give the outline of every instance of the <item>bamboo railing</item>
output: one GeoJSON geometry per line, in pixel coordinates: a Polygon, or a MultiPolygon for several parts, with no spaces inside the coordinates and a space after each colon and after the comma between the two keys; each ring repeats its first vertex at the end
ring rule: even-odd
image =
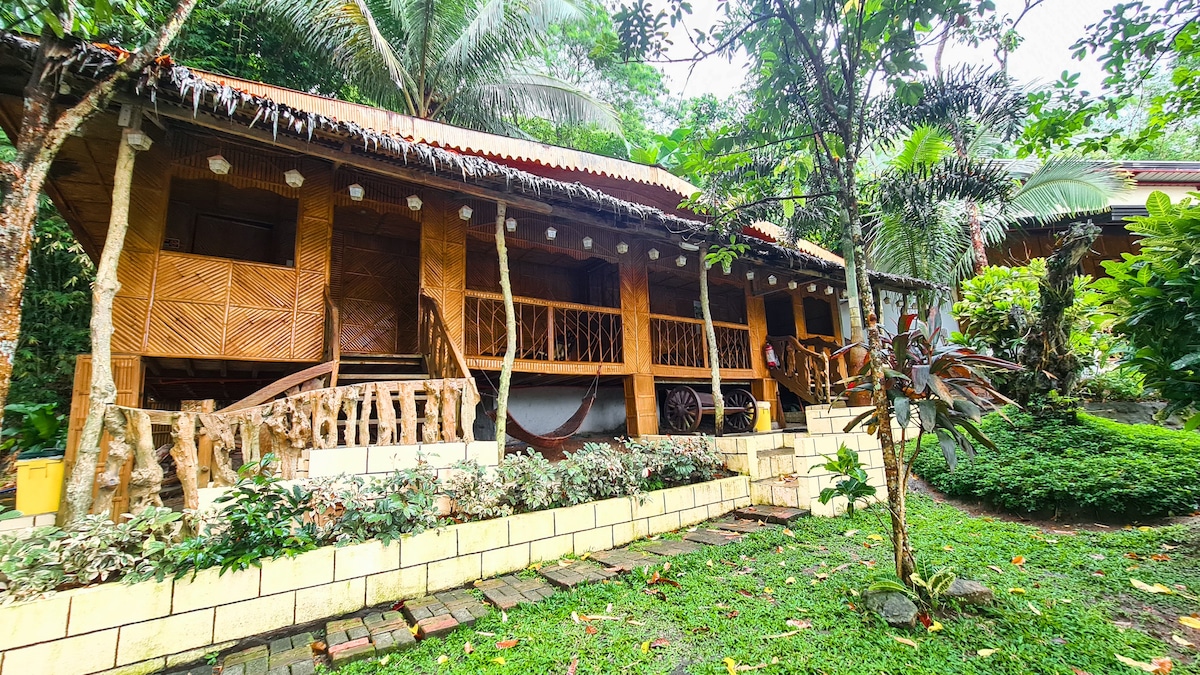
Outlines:
{"type": "MultiPolygon", "coordinates": [[[[651,314],[650,318],[652,358],[655,365],[674,366],[693,368],[709,368],[709,359],[703,320],[666,315],[651,314]]],[[[750,350],[749,327],[745,325],[713,321],[721,369],[750,369],[752,365],[750,350]]]]}
{"type": "Polygon", "coordinates": [[[99,482],[94,512],[109,511],[120,484],[122,468],[132,457],[133,467],[130,482],[130,511],[136,514],[150,506],[162,505],[161,490],[164,475],[153,440],[153,426],[165,426],[170,429],[171,453],[183,491],[183,508],[198,508],[200,487],[197,457],[197,437],[206,436],[213,444],[212,486],[231,486],[237,481],[237,465],[257,462],[269,452],[276,457],[275,473],[286,479],[306,478],[309,450],[353,446],[473,441],[473,427],[479,395],[473,379],[460,377],[412,381],[374,382],[312,390],[254,406],[228,411],[205,413],[140,409],[113,405],[107,411],[104,424],[112,439],[106,465],[99,482]]]}
{"type": "Polygon", "coordinates": [[[419,297],[420,352],[425,356],[428,372],[436,378],[470,378],[471,375],[462,352],[455,341],[449,335],[439,306],[434,299],[423,293],[419,297]]]}
{"type": "MultiPolygon", "coordinates": [[[[624,359],[622,314],[621,309],[523,297],[513,299],[517,328],[516,358],[537,361],[579,363],[622,363],[624,359]]],[[[465,341],[467,353],[474,357],[502,357],[507,343],[503,297],[500,293],[467,291],[465,295],[465,341]]]]}

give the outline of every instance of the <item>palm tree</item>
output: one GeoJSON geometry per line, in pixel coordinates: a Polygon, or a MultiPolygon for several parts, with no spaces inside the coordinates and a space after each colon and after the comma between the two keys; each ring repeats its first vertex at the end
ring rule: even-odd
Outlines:
{"type": "Polygon", "coordinates": [[[362,94],[376,104],[414,116],[497,133],[517,134],[515,122],[519,117],[545,117],[558,122],[592,123],[617,131],[617,120],[610,107],[564,82],[534,69],[550,26],[579,19],[581,12],[574,0],[263,0],[261,8],[288,21],[298,38],[312,49],[327,56],[362,94]]]}
{"type": "Polygon", "coordinates": [[[889,115],[910,133],[892,146],[888,159],[870,182],[875,223],[870,239],[869,256],[874,268],[952,285],[980,271],[987,264],[985,247],[1001,243],[1009,229],[1030,221],[1047,224],[1069,216],[1097,213],[1107,209],[1111,199],[1130,187],[1128,181],[1112,163],[1057,158],[1045,162],[994,160],[1003,143],[1020,131],[1028,98],[1006,75],[981,73],[965,67],[939,76],[923,84],[923,95],[915,106],[894,106],[889,115]]]}

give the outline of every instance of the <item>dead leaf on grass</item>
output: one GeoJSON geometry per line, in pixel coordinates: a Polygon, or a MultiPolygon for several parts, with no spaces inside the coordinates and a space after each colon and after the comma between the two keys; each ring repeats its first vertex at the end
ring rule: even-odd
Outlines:
{"type": "Polygon", "coordinates": [[[899,643],[909,646],[915,649],[919,648],[918,647],[917,643],[910,639],[894,635],[891,635],[892,639],[899,643]]]}
{"type": "Polygon", "coordinates": [[[595,625],[588,624],[585,628],[585,633],[589,635],[593,635],[599,632],[599,630],[595,625]]]}
{"type": "Polygon", "coordinates": [[[1200,618],[1193,616],[1179,616],[1179,622],[1183,625],[1200,631],[1200,618]]]}
{"type": "Polygon", "coordinates": [[[997,650],[993,648],[988,648],[986,649],[980,649],[976,652],[978,656],[985,658],[989,657],[996,653],[997,650]]]}
{"type": "Polygon", "coordinates": [[[654,640],[650,642],[650,648],[662,648],[666,647],[670,645],[670,642],[667,638],[659,637],[654,640]]]}
{"type": "Polygon", "coordinates": [[[988,565],[987,567],[991,570],[992,570],[998,573],[1003,573],[1003,569],[998,566],[994,565],[988,565]]]}
{"type": "Polygon", "coordinates": [[[1027,601],[1027,605],[1029,608],[1035,615],[1040,616],[1042,615],[1042,612],[1034,605],[1032,601],[1027,601]]]}
{"type": "Polygon", "coordinates": [[[463,646],[463,650],[465,654],[470,654],[474,652],[474,648],[471,642],[467,641],[463,646]]]}
{"type": "Polygon", "coordinates": [[[1184,647],[1194,647],[1194,644],[1188,640],[1178,635],[1172,634],[1171,636],[1172,640],[1177,644],[1184,647]]]}
{"type": "Polygon", "coordinates": [[[515,646],[519,643],[519,639],[510,639],[497,642],[495,646],[497,650],[498,649],[506,649],[511,648],[515,646]]]}
{"type": "Polygon", "coordinates": [[[1170,657],[1161,657],[1153,659],[1150,663],[1141,662],[1119,654],[1114,654],[1115,658],[1122,663],[1131,667],[1139,669],[1145,672],[1157,675],[1166,675],[1170,673],[1173,668],[1173,663],[1170,657]]]}
{"type": "Polygon", "coordinates": [[[575,675],[578,665],[579,660],[575,657],[570,664],[566,672],[566,675],[575,675]]]}
{"type": "MultiPolygon", "coordinates": [[[[661,584],[667,584],[680,589],[680,584],[676,581],[660,576],[657,571],[652,574],[651,579],[646,582],[650,585],[661,584]]],[[[664,567],[664,572],[668,569],[669,565],[664,567]]]]}
{"type": "Polygon", "coordinates": [[[1016,555],[1011,560],[1011,564],[1019,566],[1025,564],[1026,560],[1023,555],[1016,555]]]}
{"type": "Polygon", "coordinates": [[[811,628],[812,624],[811,621],[806,620],[802,619],[789,619],[784,623],[788,626],[801,630],[811,628]]]}
{"type": "Polygon", "coordinates": [[[1174,594],[1174,590],[1160,583],[1158,583],[1151,585],[1134,578],[1130,578],[1131,585],[1136,588],[1145,592],[1155,594],[1174,594]]]}
{"type": "Polygon", "coordinates": [[[1150,556],[1151,560],[1161,562],[1169,561],[1171,559],[1169,555],[1161,553],[1157,553],[1150,556]]]}

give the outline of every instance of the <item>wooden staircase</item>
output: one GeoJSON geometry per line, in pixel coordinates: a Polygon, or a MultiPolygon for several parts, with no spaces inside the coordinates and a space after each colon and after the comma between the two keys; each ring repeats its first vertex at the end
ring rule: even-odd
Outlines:
{"type": "Polygon", "coordinates": [[[423,354],[342,354],[339,362],[334,385],[348,385],[366,382],[426,380],[431,378],[423,354]]]}
{"type": "Polygon", "coordinates": [[[828,403],[832,396],[832,385],[830,375],[830,354],[808,347],[792,336],[769,336],[766,341],[772,346],[779,363],[775,366],[767,365],[771,376],[783,386],[808,404],[828,403]]]}

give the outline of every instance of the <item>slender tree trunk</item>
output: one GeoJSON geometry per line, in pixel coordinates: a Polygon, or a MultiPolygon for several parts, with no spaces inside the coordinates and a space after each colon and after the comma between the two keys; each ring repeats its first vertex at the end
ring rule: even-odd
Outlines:
{"type": "Polygon", "coordinates": [[[714,404],[714,423],[717,436],[722,434],[724,425],[724,402],[721,388],[719,350],[717,344],[709,300],[708,275],[708,270],[701,255],[700,260],[700,299],[711,373],[712,393],[714,404]]]}
{"type": "MultiPolygon", "coordinates": [[[[847,307],[849,316],[851,344],[866,345],[863,320],[863,312],[859,304],[853,299],[857,296],[858,276],[856,261],[861,257],[856,254],[849,230],[843,223],[843,251],[848,297],[847,307]]],[[[841,357],[846,365],[847,376],[855,376],[867,359],[867,350],[859,347],[850,350],[841,357]]],[[[848,404],[855,406],[868,405],[869,397],[862,393],[854,393],[849,396],[848,404]]]]}
{"type": "Polygon", "coordinates": [[[0,247],[0,424],[10,388],[13,362],[20,331],[20,304],[28,268],[33,229],[37,214],[37,201],[51,164],[67,137],[92,115],[108,104],[117,85],[161,55],[179,31],[199,0],[177,0],[173,11],[152,42],[114,67],[110,73],[82,94],[78,102],[55,115],[54,102],[64,61],[74,53],[75,45],[57,37],[52,30],[45,29],[39,38],[38,53],[25,89],[21,126],[15,143],[16,159],[0,166],[0,247]]]}
{"type": "Polygon", "coordinates": [[[69,523],[87,515],[91,509],[105,415],[108,406],[115,403],[117,393],[112,372],[111,339],[113,333],[112,312],[114,298],[120,287],[117,271],[129,223],[129,208],[136,152],[128,142],[129,129],[123,132],[119,145],[113,179],[112,203],[106,239],[97,267],[92,297],[91,336],[91,377],[88,412],[78,443],[75,460],[65,486],[65,497],[59,515],[59,523],[69,523]]]}
{"type": "Polygon", "coordinates": [[[907,529],[905,485],[903,463],[903,448],[897,448],[892,436],[890,412],[886,389],[881,385],[886,380],[882,339],[865,259],[865,239],[859,213],[852,166],[846,166],[846,172],[843,211],[843,223],[851,241],[857,293],[851,296],[851,304],[857,304],[865,317],[865,325],[871,381],[876,384],[871,394],[883,457],[892,532],[892,541],[896,575],[907,583],[916,566],[907,529]]]}
{"type": "Polygon", "coordinates": [[[967,204],[970,237],[972,246],[973,270],[974,275],[981,274],[988,263],[986,248],[986,244],[982,230],[982,225],[979,205],[972,201],[967,204]]]}
{"type": "Polygon", "coordinates": [[[506,345],[497,394],[496,417],[496,433],[499,456],[503,459],[505,448],[507,412],[510,383],[515,360],[517,337],[515,311],[510,278],[505,235],[506,203],[498,201],[496,223],[496,242],[499,267],[500,284],[505,308],[506,345]]]}

